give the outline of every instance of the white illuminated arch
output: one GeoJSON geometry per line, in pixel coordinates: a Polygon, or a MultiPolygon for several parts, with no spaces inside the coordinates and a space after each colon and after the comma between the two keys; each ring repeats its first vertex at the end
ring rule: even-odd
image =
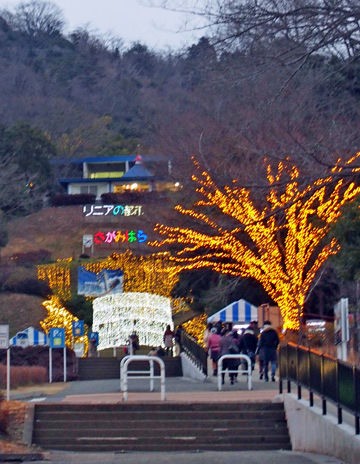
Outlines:
{"type": "Polygon", "coordinates": [[[99,332],[99,350],[112,347],[117,347],[126,344],[132,331],[135,329],[139,337],[139,345],[156,346],[162,345],[164,332],[168,323],[173,329],[171,302],[170,298],[148,293],[129,292],[125,293],[111,294],[97,298],[93,300],[93,331],[99,332]]]}

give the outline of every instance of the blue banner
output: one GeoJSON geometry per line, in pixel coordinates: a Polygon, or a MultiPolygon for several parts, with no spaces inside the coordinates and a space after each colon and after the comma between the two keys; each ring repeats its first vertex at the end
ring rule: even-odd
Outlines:
{"type": "Polygon", "coordinates": [[[97,297],[112,293],[123,293],[123,271],[119,270],[109,270],[105,269],[97,273],[86,270],[82,265],[78,269],[78,294],[83,295],[97,297]]]}

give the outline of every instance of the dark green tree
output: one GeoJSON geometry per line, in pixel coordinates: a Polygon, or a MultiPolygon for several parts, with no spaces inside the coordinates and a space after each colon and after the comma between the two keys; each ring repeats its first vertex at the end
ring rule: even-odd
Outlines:
{"type": "Polygon", "coordinates": [[[2,166],[0,178],[1,193],[0,196],[0,208],[8,214],[12,214],[17,212],[28,213],[43,205],[44,196],[53,188],[53,179],[51,173],[51,169],[50,160],[55,157],[56,151],[53,145],[45,134],[38,129],[33,128],[28,124],[24,123],[20,123],[8,128],[0,127],[0,161],[2,166]]]}

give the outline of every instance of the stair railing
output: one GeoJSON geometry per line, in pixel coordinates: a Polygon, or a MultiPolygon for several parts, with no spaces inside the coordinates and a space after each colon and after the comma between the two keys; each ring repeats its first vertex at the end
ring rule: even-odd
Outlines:
{"type": "Polygon", "coordinates": [[[203,373],[206,377],[208,375],[207,362],[208,355],[206,350],[201,346],[197,342],[191,335],[184,331],[182,334],[181,347],[186,354],[203,373]]]}
{"type": "Polygon", "coordinates": [[[283,393],[283,381],[287,381],[287,392],[291,394],[291,380],[297,385],[297,395],[300,400],[302,396],[302,387],[305,387],[309,392],[309,404],[311,408],[314,404],[314,392],[321,398],[323,415],[327,415],[327,402],[328,400],[335,404],[337,408],[338,425],[342,423],[342,410],[344,409],[353,414],[355,419],[355,434],[360,435],[360,369],[352,365],[328,355],[319,353],[309,348],[297,345],[293,343],[289,343],[279,348],[279,374],[280,378],[279,387],[280,393],[283,393]]]}

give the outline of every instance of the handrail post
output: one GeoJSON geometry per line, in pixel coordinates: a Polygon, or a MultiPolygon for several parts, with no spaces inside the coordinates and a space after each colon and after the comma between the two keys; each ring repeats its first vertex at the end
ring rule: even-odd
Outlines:
{"type": "Polygon", "coordinates": [[[149,371],[134,371],[132,376],[129,378],[135,379],[140,379],[148,378],[150,381],[150,391],[154,390],[154,378],[160,378],[160,384],[161,400],[165,400],[165,366],[164,361],[160,358],[156,356],[134,355],[127,355],[121,360],[120,365],[120,388],[123,393],[123,399],[126,401],[128,398],[128,379],[129,379],[128,373],[128,368],[129,364],[133,361],[147,361],[149,364],[149,371]],[[154,373],[154,362],[157,362],[159,364],[160,372],[160,376],[156,376],[154,373]],[[135,375],[137,374],[143,374],[141,375],[135,375]]]}
{"type": "Polygon", "coordinates": [[[150,361],[150,391],[153,392],[154,390],[154,361],[152,358],[150,361]]]}
{"type": "MultiPolygon", "coordinates": [[[[241,369],[240,372],[244,373],[244,371],[247,375],[248,390],[252,390],[252,367],[251,360],[249,356],[244,354],[225,354],[219,358],[218,363],[218,371],[217,376],[218,390],[221,391],[222,383],[222,378],[221,374],[227,372],[222,370],[223,360],[226,359],[237,359],[241,360],[242,359],[247,362],[247,370],[241,369]]],[[[235,370],[227,369],[228,373],[239,373],[239,367],[235,370]]]]}

